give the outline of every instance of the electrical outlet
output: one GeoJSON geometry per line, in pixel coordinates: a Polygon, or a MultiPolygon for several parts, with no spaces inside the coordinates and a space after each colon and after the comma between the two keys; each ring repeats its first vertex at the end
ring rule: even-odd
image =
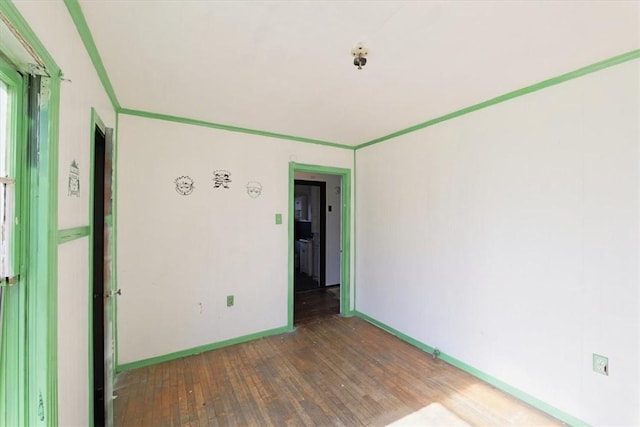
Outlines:
{"type": "Polygon", "coordinates": [[[608,358],[597,354],[593,354],[593,371],[600,374],[608,376],[609,375],[608,358]]]}
{"type": "Polygon", "coordinates": [[[234,296],[232,295],[228,296],[227,297],[227,307],[232,307],[234,304],[234,296]]]}

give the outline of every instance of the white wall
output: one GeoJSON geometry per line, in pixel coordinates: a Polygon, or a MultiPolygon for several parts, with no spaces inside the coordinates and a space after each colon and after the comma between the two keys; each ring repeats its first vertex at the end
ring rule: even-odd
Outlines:
{"type": "MultiPolygon", "coordinates": [[[[72,82],[63,82],[61,86],[59,141],[59,200],[58,209],[60,229],[89,225],[90,144],[91,132],[90,126],[91,108],[94,107],[107,126],[115,127],[115,113],[103,89],[63,1],[15,1],[16,6],[64,73],[64,77],[72,82]],[[81,197],[68,197],[69,166],[74,159],[80,164],[81,197]]],[[[59,426],[86,426],[89,419],[89,355],[88,324],[89,296],[88,237],[59,246],[58,297],[58,376],[59,426]]]]}
{"type": "Polygon", "coordinates": [[[314,173],[296,172],[295,178],[304,180],[326,182],[326,203],[327,207],[325,212],[326,218],[326,267],[325,271],[326,285],[333,285],[341,283],[340,269],[341,251],[341,234],[341,191],[342,187],[341,182],[341,176],[314,173]],[[331,212],[327,211],[330,205],[332,208],[331,212]],[[336,188],[340,189],[337,192],[336,188]]]}
{"type": "Polygon", "coordinates": [[[638,262],[639,228],[639,62],[632,61],[549,88],[357,151],[357,310],[570,414],[594,425],[640,425],[639,363],[640,353],[638,262]],[[592,372],[592,353],[609,356],[610,377],[592,372]]]}
{"type": "Polygon", "coordinates": [[[352,168],[353,151],[163,121],[122,115],[119,120],[118,275],[122,293],[118,307],[118,363],[128,363],[284,326],[287,322],[288,278],[288,174],[290,161],[336,167],[352,168]],[[176,193],[174,179],[185,174],[194,179],[196,188],[191,195],[185,196],[176,193]],[[231,172],[230,189],[213,188],[213,170],[225,169],[231,172]],[[255,199],[248,197],[245,186],[250,181],[259,181],[263,187],[262,195],[255,199]],[[235,295],[235,307],[226,308],[226,295],[235,295]],[[276,213],[282,214],[283,224],[275,225],[276,213]]]}

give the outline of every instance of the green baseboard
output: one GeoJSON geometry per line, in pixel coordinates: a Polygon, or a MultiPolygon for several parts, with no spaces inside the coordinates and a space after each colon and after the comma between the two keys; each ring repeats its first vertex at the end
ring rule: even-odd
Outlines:
{"type": "MultiPolygon", "coordinates": [[[[445,353],[440,352],[438,358],[509,394],[538,409],[572,426],[589,426],[589,424],[554,407],[498,379],[475,368],[445,353]]],[[[388,332],[402,340],[430,354],[434,353],[434,348],[419,341],[365,314],[358,311],[353,311],[353,315],[362,319],[388,332]]]]}
{"type": "Polygon", "coordinates": [[[194,355],[232,345],[250,341],[261,338],[293,331],[293,328],[285,326],[278,328],[272,329],[227,340],[191,348],[168,354],[119,365],[115,368],[117,373],[138,368],[149,366],[177,359],[194,355]]]}

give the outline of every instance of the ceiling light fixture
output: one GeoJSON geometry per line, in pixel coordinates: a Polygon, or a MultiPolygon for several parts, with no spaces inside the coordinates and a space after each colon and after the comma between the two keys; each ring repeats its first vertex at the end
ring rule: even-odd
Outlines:
{"type": "Polygon", "coordinates": [[[358,43],[353,49],[352,47],[351,53],[354,58],[353,62],[354,66],[356,66],[358,70],[361,70],[363,66],[365,66],[367,62],[367,56],[370,50],[362,44],[364,43],[358,43]]]}

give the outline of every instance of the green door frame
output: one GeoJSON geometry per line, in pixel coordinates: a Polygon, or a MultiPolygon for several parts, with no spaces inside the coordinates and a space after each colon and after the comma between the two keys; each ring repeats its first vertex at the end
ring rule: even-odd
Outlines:
{"type": "MultiPolygon", "coordinates": [[[[89,258],[88,309],[88,353],[89,381],[88,385],[89,405],[89,415],[88,426],[94,426],[94,384],[93,371],[94,367],[93,360],[93,270],[93,248],[94,222],[93,218],[95,173],[95,131],[97,127],[108,139],[106,126],[93,107],[91,111],[90,136],[90,189],[89,208],[90,212],[89,241],[89,258]]],[[[115,268],[113,261],[114,248],[113,213],[105,219],[105,225],[110,231],[111,236],[108,240],[108,246],[105,251],[105,255],[112,259],[111,266],[110,281],[104,283],[104,294],[114,296],[115,268]]],[[[108,356],[112,362],[105,376],[105,399],[110,399],[105,402],[107,410],[105,416],[106,425],[113,425],[113,402],[108,395],[112,390],[115,379],[115,352],[108,356]]],[[[108,299],[105,309],[105,327],[113,329],[115,314],[115,298],[108,299]]],[[[115,331],[111,330],[111,334],[105,333],[105,338],[110,336],[115,342],[115,331]]],[[[105,352],[114,349],[114,345],[105,344],[105,352]]],[[[114,176],[115,161],[112,163],[111,175],[114,176]]],[[[115,140],[110,147],[115,151],[115,140]]],[[[108,142],[105,148],[109,147],[108,142]]]]}
{"type": "Polygon", "coordinates": [[[334,175],[342,177],[341,204],[341,245],[342,251],[341,258],[340,309],[340,313],[344,316],[352,316],[351,299],[351,285],[350,281],[351,273],[351,175],[350,169],[289,162],[289,195],[288,218],[288,322],[287,326],[289,330],[293,330],[294,314],[294,214],[295,172],[302,172],[334,175]]]}

